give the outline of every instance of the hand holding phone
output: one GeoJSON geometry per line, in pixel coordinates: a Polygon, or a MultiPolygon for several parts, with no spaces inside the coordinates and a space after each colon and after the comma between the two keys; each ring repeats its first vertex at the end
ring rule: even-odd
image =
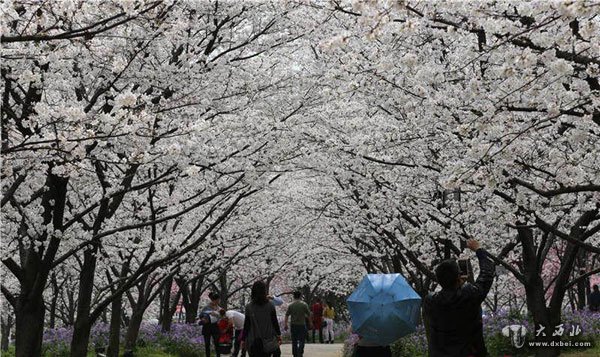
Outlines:
{"type": "Polygon", "coordinates": [[[459,274],[460,276],[465,278],[466,279],[470,274],[468,260],[464,259],[459,259],[458,262],[459,270],[459,274]]]}

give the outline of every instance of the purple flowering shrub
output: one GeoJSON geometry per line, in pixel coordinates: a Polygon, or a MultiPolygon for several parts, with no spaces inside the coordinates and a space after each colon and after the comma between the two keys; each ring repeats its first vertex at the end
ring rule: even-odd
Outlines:
{"type": "Polygon", "coordinates": [[[44,332],[42,348],[42,352],[44,356],[48,356],[59,357],[65,356],[65,357],[70,355],[70,344],[73,334],[73,328],[60,328],[50,329],[46,329],[44,332]]]}
{"type": "Polygon", "coordinates": [[[147,346],[161,348],[166,352],[174,354],[178,356],[185,357],[199,356],[203,354],[204,346],[204,341],[201,332],[202,328],[198,325],[194,324],[184,324],[174,323],[171,327],[171,331],[167,332],[162,332],[160,326],[155,324],[142,324],[138,340],[138,346],[147,346]]]}
{"type": "MultiPolygon", "coordinates": [[[[138,346],[143,347],[151,347],[164,350],[166,352],[182,357],[195,357],[203,355],[204,347],[204,342],[201,332],[201,327],[194,324],[182,324],[174,323],[171,328],[171,332],[162,332],[159,325],[143,323],[140,329],[138,339],[138,346]]],[[[46,329],[44,333],[43,344],[43,355],[55,357],[70,356],[70,344],[73,334],[73,327],[62,327],[53,329],[46,329]]],[[[89,351],[93,351],[97,347],[106,347],[108,344],[109,332],[109,324],[97,323],[91,330],[89,351]]],[[[121,331],[121,342],[124,341],[126,329],[121,331]]]]}

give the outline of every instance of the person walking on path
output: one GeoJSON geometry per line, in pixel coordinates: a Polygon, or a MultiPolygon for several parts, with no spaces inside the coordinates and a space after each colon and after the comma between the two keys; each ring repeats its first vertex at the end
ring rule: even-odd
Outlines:
{"type": "Polygon", "coordinates": [[[234,328],[233,354],[232,355],[233,357],[237,357],[241,350],[240,357],[246,357],[246,349],[240,349],[241,341],[241,336],[243,331],[245,319],[245,315],[243,313],[233,310],[228,310],[226,313],[227,318],[229,318],[234,328]]]}
{"type": "Polygon", "coordinates": [[[323,310],[324,334],[324,339],[326,343],[334,344],[334,335],[333,324],[334,324],[333,320],[335,317],[335,313],[334,308],[330,306],[331,305],[324,301],[323,310]]]}
{"type": "Polygon", "coordinates": [[[312,317],[313,315],[312,322],[313,327],[312,330],[312,342],[315,343],[315,336],[317,329],[319,336],[319,342],[322,343],[324,342],[323,337],[323,328],[322,324],[323,318],[323,306],[321,302],[321,299],[317,297],[314,303],[311,308],[312,312],[312,317]]]}
{"type": "Polygon", "coordinates": [[[202,334],[204,338],[206,357],[210,357],[211,355],[210,350],[211,340],[212,338],[215,348],[216,357],[220,357],[220,353],[218,347],[218,342],[220,334],[217,323],[220,317],[220,297],[218,293],[212,292],[209,295],[210,303],[200,310],[200,323],[202,326],[202,334]]]}
{"type": "Polygon", "coordinates": [[[274,305],[270,303],[267,294],[267,286],[263,281],[258,281],[253,284],[251,292],[251,303],[247,305],[245,311],[246,313],[242,337],[242,349],[246,349],[251,357],[281,357],[281,352],[280,348],[281,342],[281,333],[274,305]]]}
{"type": "Polygon", "coordinates": [[[464,283],[466,277],[459,274],[459,267],[455,260],[446,260],[439,264],[435,271],[437,281],[442,287],[441,291],[429,294],[424,300],[423,307],[424,324],[429,333],[429,357],[453,356],[460,357],[471,356],[478,357],[487,355],[483,334],[481,305],[490,289],[494,278],[495,266],[484,249],[480,248],[479,242],[471,238],[467,242],[467,247],[475,252],[479,261],[480,273],[474,284],[464,283]]]}
{"type": "Polygon", "coordinates": [[[306,320],[310,321],[311,313],[307,304],[301,300],[301,293],[298,291],[293,292],[294,302],[288,306],[288,309],[285,316],[284,328],[287,332],[289,325],[291,328],[290,330],[292,342],[292,353],[294,357],[302,357],[304,352],[304,348],[307,331],[306,320]],[[291,321],[291,326],[287,323],[291,321]]]}
{"type": "Polygon", "coordinates": [[[599,287],[596,283],[594,286],[593,284],[593,292],[591,293],[590,294],[588,299],[589,303],[589,310],[593,312],[597,312],[600,311],[600,294],[599,287]]]}

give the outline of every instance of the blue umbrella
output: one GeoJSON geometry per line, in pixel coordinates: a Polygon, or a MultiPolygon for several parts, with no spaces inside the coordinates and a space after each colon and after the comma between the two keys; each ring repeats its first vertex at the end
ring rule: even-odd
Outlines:
{"type": "Polygon", "coordinates": [[[365,340],[371,343],[384,346],[391,344],[398,339],[415,331],[420,312],[421,298],[409,285],[403,276],[399,274],[367,274],[347,300],[348,306],[352,321],[352,330],[365,340]]]}

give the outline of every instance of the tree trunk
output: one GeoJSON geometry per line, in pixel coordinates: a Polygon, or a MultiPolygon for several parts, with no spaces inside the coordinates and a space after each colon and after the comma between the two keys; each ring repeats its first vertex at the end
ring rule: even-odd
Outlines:
{"type": "Polygon", "coordinates": [[[49,321],[49,328],[53,329],[56,325],[56,312],[57,298],[57,294],[53,294],[51,301],[50,308],[49,314],[50,312],[49,321]]]}
{"type": "Polygon", "coordinates": [[[174,315],[179,305],[179,301],[182,293],[182,289],[180,288],[173,299],[171,299],[172,279],[170,276],[165,284],[163,288],[163,294],[161,298],[161,310],[160,319],[161,331],[166,332],[170,331],[171,326],[174,315]]]}
{"type": "MultiPolygon", "coordinates": [[[[219,278],[219,285],[221,305],[226,311],[228,307],[229,297],[229,291],[227,281],[227,275],[226,271],[224,272],[223,272],[219,278]]],[[[267,292],[269,291],[268,289],[267,292]]]]}
{"type": "MultiPolygon", "coordinates": [[[[536,336],[535,332],[532,334],[537,341],[545,342],[560,341],[560,336],[552,336],[556,326],[560,324],[560,311],[552,313],[552,310],[547,308],[544,297],[543,281],[539,275],[525,285],[527,305],[529,310],[532,315],[534,322],[534,329],[539,329],[540,325],[545,327],[543,332],[547,335],[545,336],[536,336]]],[[[535,349],[535,357],[552,357],[560,355],[560,347],[543,347],[535,349]]]]}
{"type": "Polygon", "coordinates": [[[122,294],[121,294],[115,298],[111,304],[111,315],[110,324],[109,341],[109,345],[106,353],[107,357],[118,357],[119,353],[120,339],[121,315],[122,311],[122,294]]]}
{"type": "Polygon", "coordinates": [[[67,309],[66,320],[64,321],[66,326],[73,326],[75,322],[76,310],[76,302],[74,288],[72,291],[70,288],[68,294],[67,292],[68,300],[68,305],[67,309]]]}
{"type": "MultiPolygon", "coordinates": [[[[46,245],[45,255],[42,256],[42,250],[36,248],[32,245],[27,249],[26,256],[22,270],[22,278],[19,296],[16,300],[15,314],[16,318],[16,341],[15,345],[16,357],[24,357],[41,356],[45,311],[46,307],[43,297],[44,288],[47,282],[51,267],[60,244],[60,239],[45,233],[39,237],[39,241],[45,241],[46,245]]],[[[46,186],[48,190],[43,194],[41,204],[44,209],[43,214],[43,225],[52,223],[55,230],[62,230],[67,182],[68,178],[59,177],[49,173],[46,179],[46,186]]]]}
{"type": "Polygon", "coordinates": [[[145,305],[143,301],[139,301],[138,306],[135,306],[133,311],[127,331],[125,341],[125,350],[131,350],[135,348],[145,309],[145,305]]]}
{"type": "Polygon", "coordinates": [[[57,302],[59,294],[59,290],[57,281],[56,277],[53,273],[51,277],[52,292],[52,296],[50,304],[49,314],[49,328],[55,328],[56,322],[56,318],[57,302]]]}
{"type": "Polygon", "coordinates": [[[16,353],[16,357],[24,357],[41,356],[42,350],[43,331],[45,310],[45,304],[41,294],[34,296],[31,300],[27,298],[27,294],[19,295],[15,312],[16,316],[16,326],[15,330],[16,340],[15,345],[16,353]]]}
{"type": "MultiPolygon", "coordinates": [[[[200,305],[200,301],[203,290],[203,283],[204,281],[202,277],[199,277],[190,281],[186,281],[182,279],[177,279],[177,283],[179,288],[179,292],[182,296],[182,304],[185,310],[185,322],[189,324],[195,323],[197,318],[200,305]]],[[[171,288],[169,285],[169,293],[171,292],[171,288]]]]}
{"type": "Polygon", "coordinates": [[[84,252],[84,261],[80,275],[80,284],[77,311],[77,315],[74,327],[73,337],[71,343],[71,357],[86,357],[89,343],[90,332],[93,322],[90,318],[91,304],[96,263],[96,254],[98,250],[98,246],[94,244],[94,247],[84,252]]]}
{"type": "MultiPolygon", "coordinates": [[[[560,341],[561,336],[552,336],[556,326],[560,323],[560,309],[552,308],[552,303],[549,309],[546,305],[544,282],[542,278],[542,264],[538,264],[534,241],[533,230],[530,228],[518,228],[518,237],[522,244],[523,256],[523,262],[524,284],[528,309],[532,315],[534,322],[534,337],[536,341],[549,343],[560,341]],[[545,329],[538,337],[536,332],[541,326],[545,329]]],[[[535,350],[535,357],[554,357],[560,355],[560,347],[540,347],[535,350]]],[[[564,270],[562,266],[561,272],[564,270]]]]}
{"type": "MultiPolygon", "coordinates": [[[[586,306],[586,281],[585,279],[581,279],[576,285],[577,285],[577,295],[578,297],[577,302],[577,306],[578,310],[584,310],[586,306]]],[[[586,273],[586,271],[582,269],[580,273],[582,275],[586,273]]]]}
{"type": "Polygon", "coordinates": [[[199,301],[197,301],[189,304],[186,308],[185,323],[190,324],[192,324],[196,322],[196,316],[198,316],[199,305],[199,301]]]}
{"type": "Polygon", "coordinates": [[[1,320],[1,335],[0,349],[5,352],[8,351],[9,344],[10,340],[10,336],[11,328],[13,323],[12,316],[11,314],[6,314],[6,318],[2,317],[1,320]]]}

